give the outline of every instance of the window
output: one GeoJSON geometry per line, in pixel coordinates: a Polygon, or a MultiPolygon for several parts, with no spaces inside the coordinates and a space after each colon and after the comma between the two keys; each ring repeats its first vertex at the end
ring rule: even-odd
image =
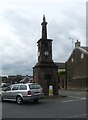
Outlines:
{"type": "Polygon", "coordinates": [[[11,90],[11,86],[9,86],[4,90],[6,91],[10,91],[11,90]]]}
{"type": "Polygon", "coordinates": [[[72,82],[71,81],[70,75],[68,79],[68,84],[72,82]]]}
{"type": "Polygon", "coordinates": [[[20,85],[20,90],[27,90],[27,86],[25,85],[20,85]]]}
{"type": "Polygon", "coordinates": [[[81,57],[83,60],[84,56],[84,55],[85,54],[81,53],[81,57]]]}
{"type": "Polygon", "coordinates": [[[29,85],[30,89],[41,89],[41,86],[38,84],[31,84],[29,85]]]}
{"type": "Polygon", "coordinates": [[[75,59],[71,58],[71,62],[75,61],[73,60],[75,59]]]}
{"type": "Polygon", "coordinates": [[[14,85],[12,89],[13,90],[18,90],[19,85],[14,85]]]}

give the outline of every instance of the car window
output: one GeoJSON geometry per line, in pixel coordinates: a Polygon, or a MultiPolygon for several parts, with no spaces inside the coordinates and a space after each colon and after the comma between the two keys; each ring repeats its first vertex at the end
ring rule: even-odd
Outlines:
{"type": "Polygon", "coordinates": [[[12,89],[13,90],[18,90],[19,85],[14,85],[12,89]]]}
{"type": "Polygon", "coordinates": [[[27,86],[25,85],[20,85],[20,90],[27,90],[27,86]]]}
{"type": "Polygon", "coordinates": [[[38,84],[31,84],[29,85],[30,89],[40,89],[42,87],[38,84]]]}
{"type": "Polygon", "coordinates": [[[11,86],[9,86],[4,90],[6,91],[10,91],[11,90],[11,86]]]}

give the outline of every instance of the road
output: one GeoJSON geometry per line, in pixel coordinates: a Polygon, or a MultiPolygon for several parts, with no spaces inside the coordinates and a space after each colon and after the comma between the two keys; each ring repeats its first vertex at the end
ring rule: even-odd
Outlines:
{"type": "Polygon", "coordinates": [[[36,104],[34,103],[25,103],[21,105],[18,105],[14,102],[7,102],[7,101],[2,104],[2,117],[5,118],[85,118],[86,116],[86,98],[85,93],[81,92],[70,92],[66,93],[64,90],[61,94],[63,93],[69,96],[65,97],[55,98],[45,99],[40,100],[40,102],[36,104]]]}

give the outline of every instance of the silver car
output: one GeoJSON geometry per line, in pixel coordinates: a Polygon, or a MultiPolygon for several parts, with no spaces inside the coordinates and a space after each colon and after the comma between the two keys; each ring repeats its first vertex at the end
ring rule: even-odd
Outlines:
{"type": "Polygon", "coordinates": [[[5,100],[14,100],[18,103],[16,104],[21,104],[25,101],[31,101],[38,102],[39,99],[43,98],[43,94],[44,96],[43,91],[43,90],[41,86],[39,84],[35,83],[27,83],[25,84],[21,83],[19,84],[14,84],[10,85],[3,91],[2,92],[2,96],[1,94],[2,101],[5,100]]]}

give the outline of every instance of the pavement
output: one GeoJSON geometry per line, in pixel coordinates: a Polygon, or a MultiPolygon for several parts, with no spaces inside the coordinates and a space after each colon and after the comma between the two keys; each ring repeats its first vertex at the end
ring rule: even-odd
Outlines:
{"type": "Polygon", "coordinates": [[[59,92],[58,96],[47,96],[43,97],[46,99],[53,98],[59,98],[64,97],[77,98],[86,98],[87,96],[87,92],[82,91],[78,91],[74,90],[75,91],[71,90],[64,90],[60,89],[59,92]]]}
{"type": "Polygon", "coordinates": [[[59,93],[59,95],[70,97],[78,98],[83,97],[81,98],[86,98],[87,94],[87,92],[83,91],[70,90],[60,90],[59,93]]]}
{"type": "Polygon", "coordinates": [[[64,95],[73,94],[84,94],[82,93],[86,94],[86,92],[85,91],[73,90],[65,90],[61,89],[60,91],[59,89],[59,94],[66,94],[64,95]]]}
{"type": "MultiPolygon", "coordinates": [[[[47,98],[52,98],[53,97],[53,98],[57,97],[61,97],[72,96],[77,96],[82,95],[86,96],[87,92],[83,91],[70,90],[66,90],[60,89],[59,92],[58,96],[45,96],[47,98]]],[[[2,88],[0,86],[0,93],[1,95],[2,88]]]]}

